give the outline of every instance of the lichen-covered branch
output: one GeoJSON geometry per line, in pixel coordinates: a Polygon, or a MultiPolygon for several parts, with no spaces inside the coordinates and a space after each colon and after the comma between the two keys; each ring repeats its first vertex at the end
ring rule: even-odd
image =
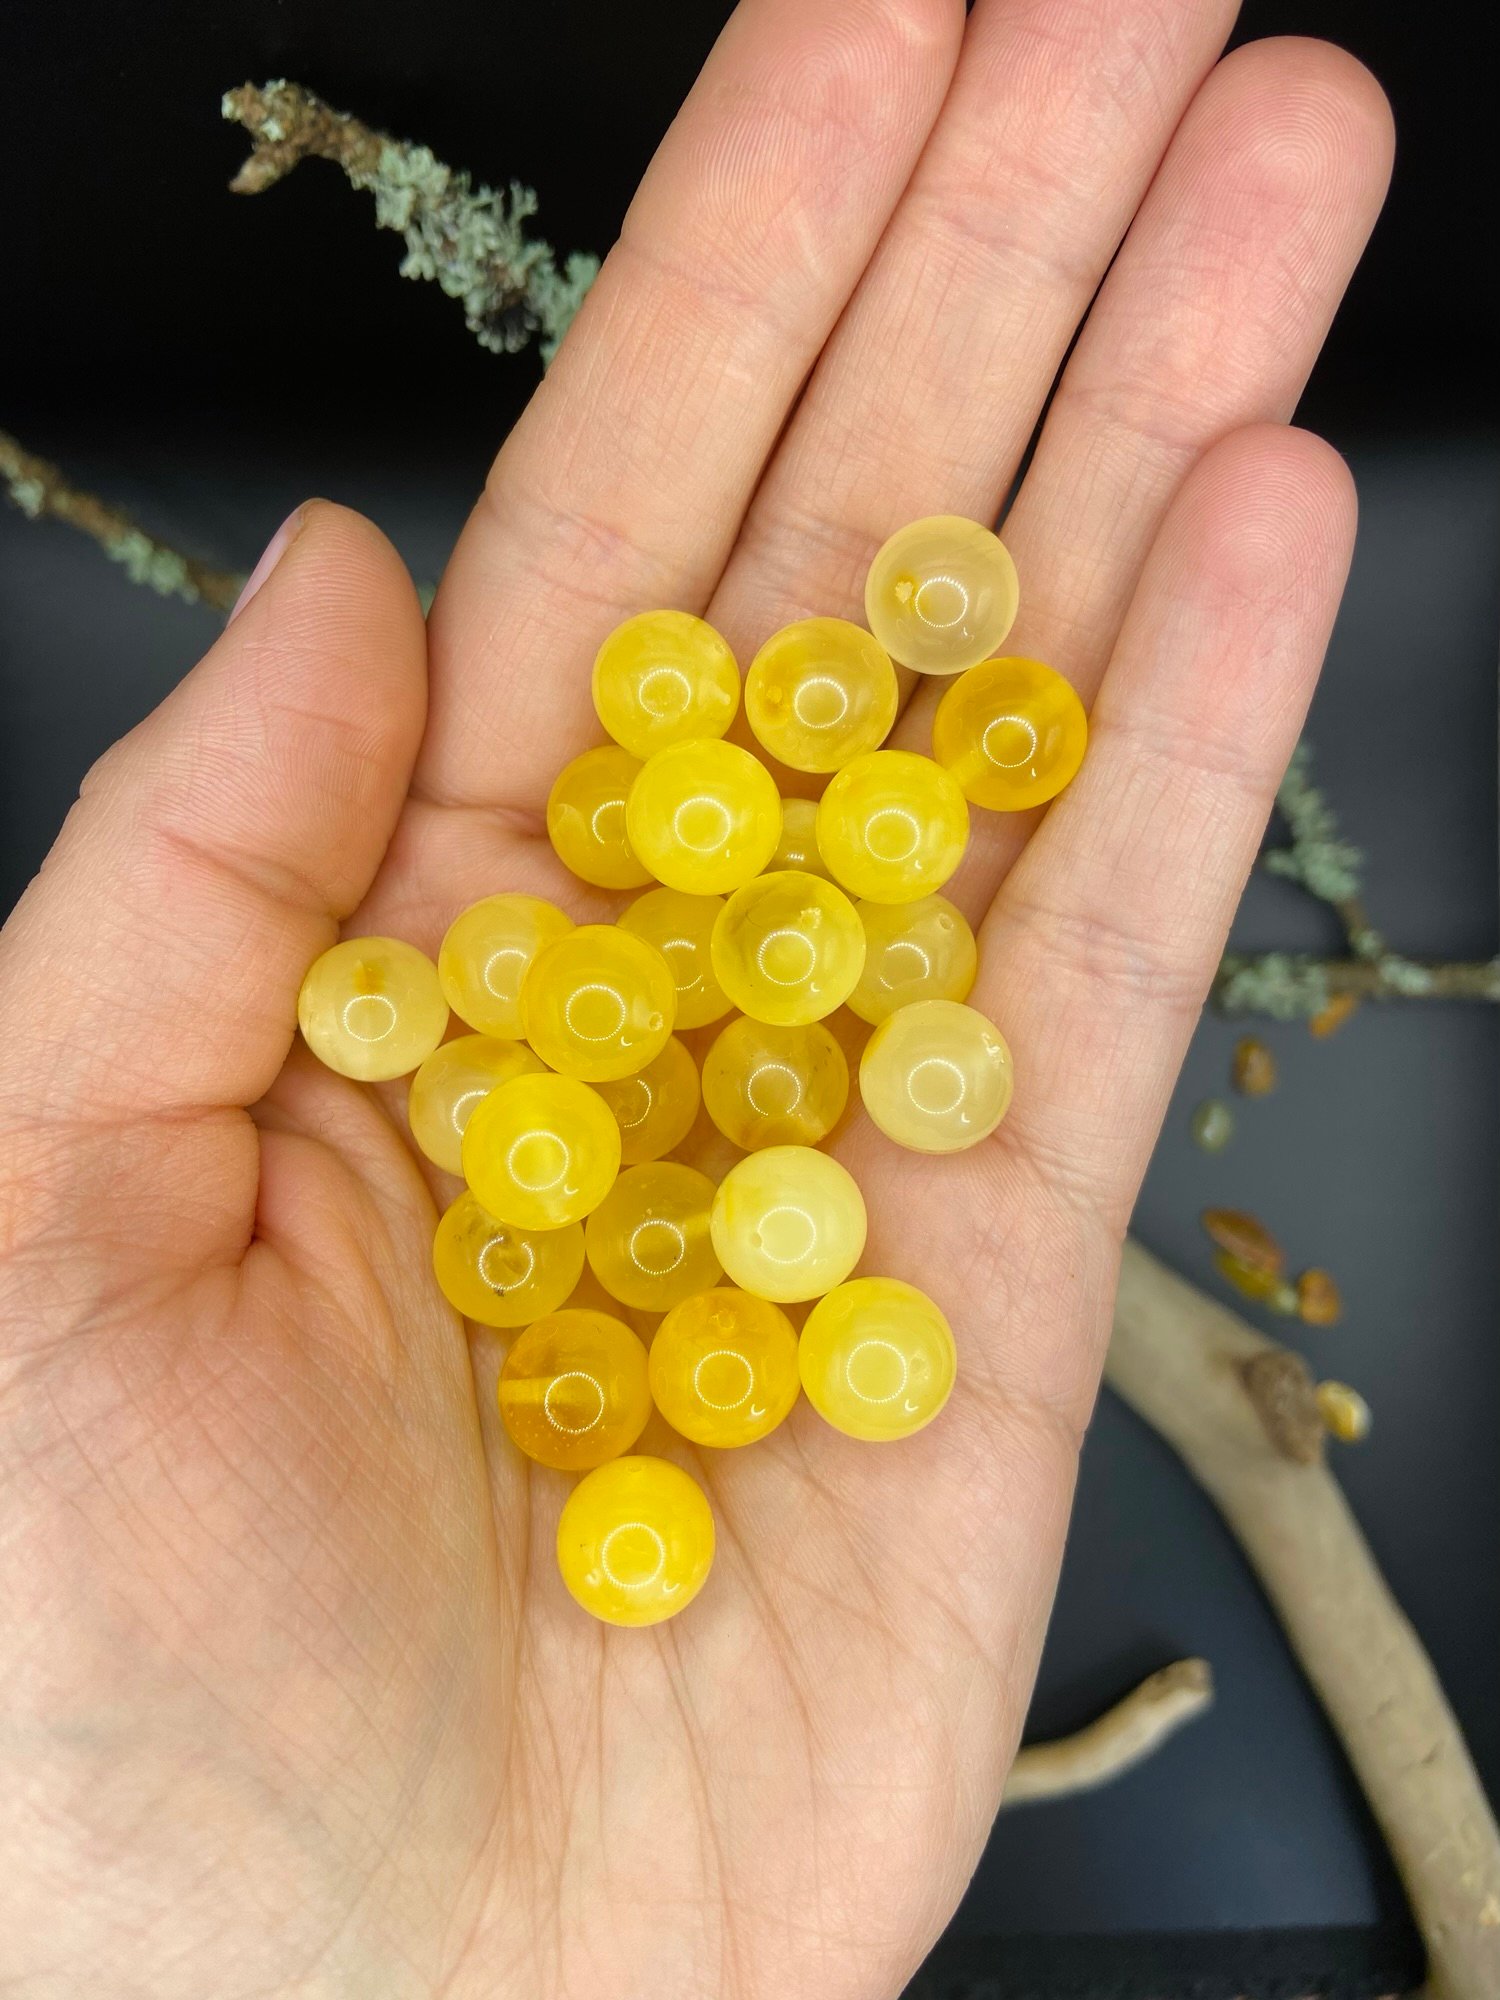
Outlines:
{"type": "Polygon", "coordinates": [[[1092,1723],[1066,1737],[1023,1747],[1018,1753],[1008,1777],[1002,1802],[1003,1807],[1064,1797],[1106,1785],[1148,1758],[1170,1737],[1212,1705],[1214,1681],[1208,1661],[1192,1658],[1174,1662],[1153,1674],[1092,1723]]]}
{"type": "Polygon", "coordinates": [[[0,474],[12,502],[31,519],[57,519],[89,536],[131,579],[165,595],[227,612],[233,605],[244,581],[243,573],[215,569],[147,533],[128,513],[73,485],[57,466],[28,452],[14,437],[0,430],[0,474]]]}
{"type": "Polygon", "coordinates": [[[231,89],[222,100],[223,115],[247,129],[253,149],[230,184],[235,193],[259,193],[279,181],[306,157],[319,157],[337,163],[353,186],[374,195],[376,225],[401,232],[407,248],[400,275],[433,281],[463,305],[467,325],[483,347],[514,353],[538,337],[544,361],[551,359],[598,269],[597,257],[574,252],[559,269],[552,246],[527,236],[524,225],[538,211],[537,195],[517,182],[499,192],[440,162],[427,147],[391,138],[330,107],[295,82],[277,81],[231,89]]]}
{"type": "Polygon", "coordinates": [[[1321,1435],[1328,1418],[1304,1364],[1130,1243],[1126,1247],[1107,1374],[1111,1386],[1172,1445],[1218,1506],[1250,1559],[1341,1739],[1394,1856],[1427,1946],[1432,2000],[1493,2000],[1500,1991],[1500,1834],[1451,1710],[1415,1633],[1397,1605],[1324,1458],[1321,1435]]]}

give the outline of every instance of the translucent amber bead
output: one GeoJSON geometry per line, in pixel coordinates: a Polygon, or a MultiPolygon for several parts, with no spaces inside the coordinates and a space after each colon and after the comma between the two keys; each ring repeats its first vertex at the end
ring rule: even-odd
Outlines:
{"type": "Polygon", "coordinates": [[[729,1012],[730,1003],[712,971],[711,939],[714,923],[725,903],[718,895],[694,895],[663,887],[650,890],[629,905],[617,922],[659,951],[670,966],[676,990],[676,1028],[685,1030],[707,1025],[729,1012]]]}
{"type": "Polygon", "coordinates": [[[461,1141],[470,1116],[484,1095],[515,1076],[541,1073],[545,1067],[523,1043],[475,1034],[444,1042],[421,1064],[411,1082],[408,1098],[408,1115],[412,1136],[423,1153],[445,1172],[461,1174],[461,1141]]]}
{"type": "Polygon", "coordinates": [[[952,773],[970,802],[991,810],[1013,811],[1043,804],[1060,793],[1078,771],[1087,744],[1087,715],[1073,686],[1062,676],[1040,662],[1018,657],[989,660],[969,670],[947,689],[938,707],[933,726],[933,756],[952,773]]]}
{"type": "Polygon", "coordinates": [[[536,1320],[516,1339],[505,1359],[498,1385],[499,1412],[508,1434],[522,1452],[537,1462],[562,1470],[586,1470],[618,1458],[638,1440],[651,1411],[646,1350],[637,1335],[621,1321],[603,1312],[564,1308],[536,1320]]]}
{"type": "Polygon", "coordinates": [[[578,878],[609,890],[642,887],[652,876],[633,851],[626,829],[626,798],[641,767],[641,762],[613,743],[589,749],[566,765],[552,786],[545,811],[549,838],[562,863],[578,878]]]}
{"type": "Polygon", "coordinates": [[[993,1132],[1008,1110],[1013,1086],[1012,1058],[1007,1044],[993,1023],[973,1008],[948,1000],[929,1000],[899,1009],[877,1028],[867,1044],[860,1065],[861,1098],[876,1126],[900,1145],[924,1153],[948,1153],[968,1148],[993,1132]]]}
{"type": "Polygon", "coordinates": [[[597,1092],[571,1078],[547,1074],[518,1077],[496,1088],[475,1107],[463,1136],[462,1163],[465,1177],[481,1205],[496,1218],[522,1229],[557,1229],[579,1221],[600,1203],[613,1184],[620,1165],[620,1131],[612,1113],[597,1092]]]}
{"type": "Polygon", "coordinates": [[[606,639],[595,660],[592,681],[593,703],[607,734],[642,761],[661,749],[688,739],[722,737],[733,719],[740,700],[739,671],[727,642],[704,620],[680,610],[644,612],[624,622],[606,639]]]}
{"type": "Polygon", "coordinates": [[[782,802],[782,832],[768,866],[768,871],[794,870],[832,879],[817,845],[816,834],[817,801],[805,798],[784,798],[782,802]]]}
{"type": "Polygon", "coordinates": [[[800,1380],[809,1400],[828,1424],[855,1438],[880,1442],[908,1436],[930,1422],[947,1402],[956,1374],[955,1345],[948,1321],[930,1298],[913,1286],[888,1278],[870,1277],[843,1283],[816,1303],[803,1326],[799,1348],[800,1380]]]}
{"type": "Polygon", "coordinates": [[[553,1069],[588,1083],[632,1076],[659,1055],[672,1031],[675,1013],[675,983],[663,955],[634,934],[612,925],[578,926],[546,947],[533,961],[522,987],[522,1013],[525,1037],[537,1055],[553,1069]]]}
{"type": "Polygon", "coordinates": [[[736,1145],[750,1151],[789,1145],[814,1146],[834,1128],[847,1103],[849,1084],[848,1062],[835,1036],[821,1023],[779,1027],[742,1016],[729,1024],[714,1041],[703,1062],[702,1084],[704,1103],[716,1127],[736,1145]]]}
{"type": "Polygon", "coordinates": [[[449,1012],[434,963],[413,946],[393,938],[371,936],[345,940],[321,954],[308,969],[298,995],[298,1023],[307,1045],[326,1066],[345,1076],[367,1081],[390,1080],[415,1070],[440,1043],[448,1025],[449,1012]]]}
{"type": "Polygon", "coordinates": [[[714,1523],[708,1501],[695,1480],[667,1460],[632,1455],[601,1466],[579,1482],[563,1508],[556,1535],[559,1570],[566,1588],[583,1609],[608,1624],[637,1627],[652,1625],[678,1613],[697,1595],[707,1578],[714,1556],[714,1523]]]}
{"type": "Polygon", "coordinates": [[[625,812],[629,841],[651,874],[670,887],[694,894],[726,894],[764,869],[780,836],[780,796],[768,771],[748,750],[719,740],[701,739],[678,744],[653,754],[631,787],[625,812]]]}
{"type": "Polygon", "coordinates": [[[622,1162],[630,1167],[659,1159],[683,1141],[695,1120],[700,1102],[699,1073],[687,1048],[674,1035],[646,1068],[629,1077],[600,1082],[595,1087],[614,1115],[620,1129],[622,1162]]]}
{"type": "Polygon", "coordinates": [[[722,1275],[710,1236],[710,1215],[715,1193],[713,1181],[698,1171],[675,1162],[658,1162],[627,1169],[589,1218],[584,1237],[588,1263],[608,1293],[623,1304],[639,1310],[664,1312],[694,1293],[713,1287],[722,1275]]]}
{"type": "Polygon", "coordinates": [[[438,1283],[448,1301],[466,1318],[493,1327],[518,1327],[554,1311],[566,1301],[579,1281],[584,1261],[583,1228],[578,1224],[542,1231],[524,1231],[500,1222],[488,1214],[470,1191],[466,1191],[443,1213],[435,1234],[433,1256],[438,1283]]]}
{"type": "Polygon", "coordinates": [[[857,983],[865,958],[865,935],[853,905],[837,884],[809,874],[789,871],[760,876],[733,893],[719,916],[712,935],[712,964],[719,983],[733,1004],[756,1019],[786,1025],[802,1024],[822,1018],[842,1004],[857,983]]]}
{"type": "Polygon", "coordinates": [[[963,914],[946,898],[934,894],[906,904],[859,903],[858,912],[865,931],[867,949],[861,978],[847,1001],[852,1012],[871,1025],[878,1025],[897,1009],[926,999],[964,1000],[972,988],[978,967],[975,936],[963,914]]]}
{"type": "Polygon", "coordinates": [[[1015,567],[1006,547],[991,530],[963,517],[934,515],[899,529],[878,551],[866,579],[865,617],[872,633],[894,660],[923,673],[952,674],[972,667],[997,651],[1014,622],[1020,592],[1015,567]]]}
{"type": "Polygon", "coordinates": [[[740,1446],[762,1438],[782,1422],[797,1401],[799,1386],[797,1332],[778,1306],[732,1287],[719,1287],[684,1300],[669,1312],[654,1335],[649,1358],[650,1384],[656,1407],[674,1429],[697,1444],[718,1447],[740,1446]]]}
{"type": "Polygon", "coordinates": [[[447,931],[438,954],[438,971],[445,996],[453,1012],[479,1034],[516,1040],[522,1035],[519,994],[525,974],[538,950],[573,928],[571,919],[545,899],[518,893],[503,893],[483,899],[461,913],[447,931]]]}
{"type": "Polygon", "coordinates": [[[880,644],[864,629],[839,618],[819,617],[799,621],[778,632],[761,648],[748,671],[745,689],[746,717],[757,739],[768,752],[790,768],[808,772],[832,772],[854,757],[880,747],[896,718],[899,686],[890,658],[880,644]]]}
{"type": "Polygon", "coordinates": [[[734,1283],[762,1298],[784,1303],[816,1298],[847,1278],[863,1251],[867,1225],[864,1201],[851,1174],[829,1155],[801,1146],[781,1146],[755,1152],[732,1168],[720,1185],[712,1210],[712,1245],[725,1272],[734,1283]]]}
{"type": "Polygon", "coordinates": [[[911,902],[940,888],[956,869],[968,843],[968,807],[956,780],[935,761],[909,752],[881,750],[852,761],[832,778],[817,809],[818,846],[836,881],[857,896],[877,903],[911,902]]]}

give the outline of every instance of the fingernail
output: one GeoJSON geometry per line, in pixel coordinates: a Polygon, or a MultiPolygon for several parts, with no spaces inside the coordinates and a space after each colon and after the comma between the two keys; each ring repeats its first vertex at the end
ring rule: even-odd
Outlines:
{"type": "Polygon", "coordinates": [[[300,505],[283,523],[266,547],[246,581],[226,621],[230,624],[243,611],[268,578],[301,526],[304,509],[300,505]]]}

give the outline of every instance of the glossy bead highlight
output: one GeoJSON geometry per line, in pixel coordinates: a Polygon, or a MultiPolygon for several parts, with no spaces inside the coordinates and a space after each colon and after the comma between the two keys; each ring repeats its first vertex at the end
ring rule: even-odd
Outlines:
{"type": "Polygon", "coordinates": [[[1019,587],[1015,566],[1005,546],[991,530],[961,516],[937,516],[920,519],[897,531],[877,553],[866,579],[865,616],[871,632],[894,660],[919,672],[946,675],[969,669],[996,652],[1009,632],[1018,607],[1019,587]]]}
{"type": "Polygon", "coordinates": [[[728,894],[763,870],[780,837],[781,800],[768,770],[748,751],[720,740],[700,739],[674,745],[651,756],[632,784],[626,806],[627,837],[643,865],[665,885],[694,895],[728,894]]]}
{"type": "Polygon", "coordinates": [[[433,1251],[434,1271],[445,1297],[464,1318],[492,1327],[506,1328],[524,1325],[561,1307],[576,1287],[584,1265],[583,1228],[579,1225],[541,1231],[519,1230],[489,1215],[470,1191],[462,1193],[438,1222],[433,1251]]]}
{"type": "Polygon", "coordinates": [[[517,1040],[522,1034],[519,995],[523,979],[537,952],[573,928],[572,920],[550,902],[530,895],[508,893],[487,897],[464,910],[447,930],[438,954],[438,969],[445,996],[454,1013],[479,1034],[517,1040]]]}
{"type": "Polygon", "coordinates": [[[712,1242],[719,1260],[730,1281],[759,1297],[785,1304],[818,1297],[848,1277],[863,1251],[867,1224],[863,1197],[849,1172],[826,1154],[796,1145],[754,1152],[729,1171],[720,1186],[712,1210],[712,1242]]]}
{"type": "Polygon", "coordinates": [[[782,827],[780,839],[767,866],[767,873],[791,870],[813,874],[831,880],[831,874],[817,846],[816,833],[817,804],[815,800],[800,797],[782,799],[782,827]]]}
{"type": "Polygon", "coordinates": [[[616,628],[600,647],[591,676],[594,705],[607,734],[641,761],[661,749],[688,739],[721,737],[733,721],[740,699],[739,670],[727,642],[702,619],[677,609],[642,612],[616,628]]]}
{"type": "Polygon", "coordinates": [[[584,1246],[590,1267],[609,1295],[633,1309],[663,1313],[694,1293],[713,1287],[722,1275],[710,1236],[710,1214],[715,1194],[714,1183],[703,1173],[679,1163],[662,1161],[626,1169],[588,1219],[584,1246]]]}
{"type": "Polygon", "coordinates": [[[776,1146],[813,1146],[828,1135],[844,1112],[849,1092],[848,1060],[835,1037],[822,1022],[782,1027],[742,1017],[730,1023],[715,1040],[704,1059],[702,1081],[703,1102],[716,1127],[736,1145],[753,1152],[776,1146]]]}
{"type": "Polygon", "coordinates": [[[851,1437],[869,1441],[891,1441],[909,1436],[934,1419],[950,1395],[956,1372],[956,1353],[951,1327],[935,1303],[917,1288],[890,1278],[871,1277],[843,1283],[816,1303],[804,1324],[799,1345],[799,1365],[804,1393],[826,1422],[851,1437]]]}
{"type": "Polygon", "coordinates": [[[537,1462],[561,1470],[587,1470],[619,1457],[637,1441],[651,1412],[646,1350],[636,1333],[612,1315],[585,1309],[562,1309],[538,1319],[517,1338],[506,1357],[498,1383],[498,1407],[506,1431],[521,1451],[537,1462]]]}
{"type": "Polygon", "coordinates": [[[823,1018],[844,1002],[858,981],[865,957],[865,933],[851,901],[836,884],[810,874],[790,871],[760,876],[734,893],[717,919],[712,936],[712,964],[720,986],[733,1004],[755,1019],[785,1025],[798,1025],[823,1018]]]}
{"type": "Polygon", "coordinates": [[[876,1026],[901,1007],[929,999],[966,1000],[977,973],[977,945],[971,927],[956,906],[938,894],[903,904],[861,903],[856,907],[867,938],[863,973],[847,1002],[851,1011],[866,1022],[876,1026]]]}
{"type": "Polygon", "coordinates": [[[674,1036],[645,1068],[626,1078],[602,1081],[594,1086],[612,1112],[620,1129],[622,1162],[629,1167],[657,1160],[680,1144],[694,1124],[701,1098],[698,1071],[685,1045],[674,1036]]]}
{"type": "Polygon", "coordinates": [[[969,832],[968,806],[955,779],[935,761],[909,752],[882,750],[854,760],[832,778],[819,805],[816,828],[819,848],[836,881],[857,897],[881,903],[905,903],[934,892],[953,874],[964,854],[969,832]]]}
{"type": "Polygon", "coordinates": [[[401,940],[379,936],[346,939],[318,956],[305,975],[298,995],[298,1025],[310,1049],[326,1066],[347,1077],[368,1081],[388,1080],[413,1072],[441,1042],[450,1018],[435,965],[425,954],[401,940]]]}
{"type": "Polygon", "coordinates": [[[656,1407],[675,1430],[697,1444],[719,1448],[740,1447],[770,1434],[791,1411],[799,1395],[798,1341],[790,1320],[775,1304],[731,1287],[718,1287],[685,1299],[668,1313],[653,1337],[649,1359],[650,1384],[656,1407]]]}
{"type": "Polygon", "coordinates": [[[445,1171],[456,1175],[462,1172],[461,1141],[471,1113],[486,1094],[516,1076],[542,1073],[545,1067],[524,1043],[477,1034],[458,1037],[442,1044],[427,1057],[413,1076],[408,1095],[408,1118],[413,1139],[428,1159],[445,1171]]]}
{"type": "Polygon", "coordinates": [[[709,1576],[715,1545],[713,1516],[701,1487],[686,1473],[665,1460],[631,1455],[601,1466],[579,1482],[563,1508],[557,1532],[557,1558],[564,1585],[584,1610],[607,1623],[640,1628],[676,1615],[698,1594],[709,1576]]]}
{"type": "Polygon", "coordinates": [[[612,1113],[596,1092],[577,1080],[553,1074],[518,1077],[491,1092],[473,1111],[463,1138],[462,1159],[465,1177],[482,1206],[498,1219],[521,1229],[556,1229],[581,1220],[601,1202],[614,1182],[620,1165],[620,1131],[612,1113]]]}
{"type": "Polygon", "coordinates": [[[860,1088],[863,1105],[877,1126],[899,1145],[925,1153],[952,1153],[976,1144],[996,1129],[1009,1107],[1013,1085],[1012,1057],[1004,1038],[990,1020],[975,1009],[946,1000],[930,1000],[899,1009],[874,1031],[860,1061],[860,1088]]]}
{"type": "Polygon", "coordinates": [[[933,723],[933,757],[950,771],[971,803],[995,811],[1018,811],[1046,803],[1062,791],[1078,771],[1088,742],[1087,716],[1078,695],[1065,678],[1040,662],[1018,657],[988,660],[962,675],[944,694],[933,723]]]}
{"type": "Polygon", "coordinates": [[[814,617],[784,627],[759,650],[746,676],[745,697],[747,721],[760,744],[784,765],[805,772],[832,772],[854,757],[879,747],[895,722],[899,689],[893,665],[883,647],[864,629],[839,618],[814,617]]]}
{"type": "Polygon", "coordinates": [[[533,961],[522,987],[521,1005],[525,1037],[537,1055],[553,1069],[588,1083],[626,1077],[646,1067],[664,1048],[675,1022],[676,991],[672,973],[661,954],[634,934],[612,925],[580,925],[546,947],[533,961]]]}
{"type": "Polygon", "coordinates": [[[550,842],[564,866],[583,881],[607,889],[637,889],[651,880],[651,872],[634,853],[626,829],[626,798],[642,764],[614,743],[589,749],[566,765],[553,784],[545,811],[550,842]]]}
{"type": "Polygon", "coordinates": [[[657,949],[669,964],[676,990],[676,1029],[690,1030],[718,1020],[731,1009],[712,969],[711,940],[714,923],[724,906],[724,898],[716,895],[694,895],[660,886],[635,899],[619,917],[618,924],[657,949]]]}

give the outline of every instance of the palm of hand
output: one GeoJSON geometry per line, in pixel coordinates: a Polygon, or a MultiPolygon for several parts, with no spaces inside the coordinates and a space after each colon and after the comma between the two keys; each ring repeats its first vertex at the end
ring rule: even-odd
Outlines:
{"type": "MultiPolygon", "coordinates": [[[[753,1452],[681,1455],[709,1487],[720,1537],[712,1584],[688,1618],[643,1634],[595,1627],[564,1596],[550,1550],[565,1481],[518,1461],[495,1418],[496,1337],[462,1332],[429,1280],[432,1197],[390,1106],[288,1051],[299,974],[342,918],[432,947],[455,908],[506,885],[609,911],[564,888],[539,827],[549,776],[590,739],[585,666],[602,631],[650,601],[704,607],[740,650],[792,616],[854,611],[862,565],[887,528],[924,510],[995,511],[1056,363],[1225,27],[1221,7],[1063,7],[1046,37],[1009,0],[838,8],[750,0],[667,142],[584,318],[498,465],[424,630],[404,574],[372,529],[331,509],[312,509],[269,581],[179,693],[102,764],[0,953],[0,1357],[7,1663],[18,1774],[0,1818],[0,1969],[25,1996],[73,1992],[85,1962],[119,1993],[871,1995],[895,1990],[951,1907],[988,1824],[1025,1706],[1105,1336],[1117,1239],[1317,665],[1346,558],[1351,508],[1342,469],[1313,441],[1279,429],[1379,198],[1387,140],[1377,94],[1353,64],[1313,45],[1272,44],[1230,60],[1197,93],[1088,323],[1007,530],[1024,578],[1017,648],[1055,660],[1097,704],[1090,762],[1038,834],[986,820],[956,892],[982,930],[981,1004],[1011,1036],[1022,1088],[996,1140],[949,1161],[900,1156],[857,1125],[844,1142],[871,1204],[869,1267],[925,1284],[957,1324],[962,1381],[940,1423],[896,1449],[852,1446],[803,1409],[753,1452]],[[1064,187],[1030,131],[1074,151],[1064,187]]],[[[896,739],[924,748],[930,697],[919,691],[896,739]]]]}

